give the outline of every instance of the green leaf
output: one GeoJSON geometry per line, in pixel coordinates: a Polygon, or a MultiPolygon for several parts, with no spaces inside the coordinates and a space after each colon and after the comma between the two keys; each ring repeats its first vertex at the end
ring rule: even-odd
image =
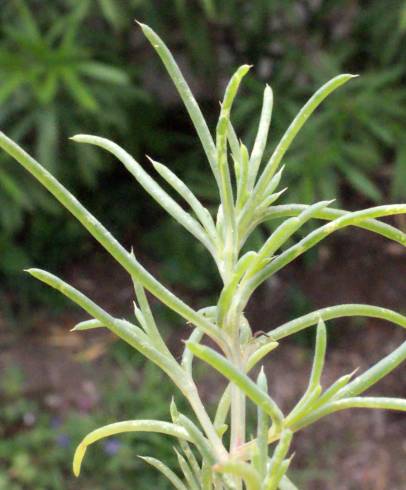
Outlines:
{"type": "Polygon", "coordinates": [[[383,197],[381,192],[378,187],[374,184],[372,180],[352,166],[347,165],[343,165],[341,169],[345,176],[355,189],[365,196],[371,199],[372,201],[377,202],[381,201],[382,197],[383,197]]]}
{"type": "Polygon", "coordinates": [[[155,169],[167,183],[171,185],[175,190],[189,205],[209,235],[212,241],[216,242],[217,236],[215,225],[213,220],[209,212],[201,203],[185,183],[180,179],[166,166],[159,163],[148,157],[155,169]]]}
{"type": "Polygon", "coordinates": [[[272,399],[255,384],[248,376],[237,369],[232,363],[209,347],[194,343],[189,341],[186,345],[195,355],[206,362],[237,386],[244,392],[246,396],[252,400],[256,405],[261,407],[272,419],[277,428],[282,424],[283,414],[272,399]]]}
{"type": "Polygon", "coordinates": [[[188,489],[191,490],[199,490],[199,486],[197,482],[193,472],[185,458],[181,455],[177,449],[175,448],[174,450],[177,456],[178,462],[183,474],[184,474],[186,480],[188,484],[188,489]]]}
{"type": "Polygon", "coordinates": [[[258,171],[263,155],[266,146],[271,120],[273,105],[273,93],[270,86],[266,85],[264,92],[262,109],[260,119],[258,130],[249,163],[249,189],[253,188],[258,171]]]}
{"type": "Polygon", "coordinates": [[[189,435],[191,440],[199,450],[202,456],[205,460],[211,464],[214,464],[215,458],[213,452],[208,441],[197,427],[189,418],[182,414],[179,414],[177,418],[177,423],[185,428],[189,435]]]}
{"type": "Polygon", "coordinates": [[[172,436],[180,439],[189,440],[189,436],[185,429],[182,427],[172,423],[162,421],[150,420],[130,420],[128,421],[118,422],[104,426],[89,433],[79,444],[75,452],[73,462],[73,471],[75,476],[79,476],[82,462],[88,446],[96,442],[101,439],[122,433],[133,432],[148,432],[153,433],[155,432],[172,436]]]}
{"type": "MultiPolygon", "coordinates": [[[[257,437],[256,441],[257,451],[256,455],[253,461],[256,468],[261,478],[264,479],[266,475],[266,471],[268,459],[268,441],[269,421],[269,417],[259,406],[257,409],[257,437]]],[[[262,366],[258,376],[257,383],[259,388],[264,392],[268,392],[268,384],[266,376],[262,366]]]]}
{"type": "MultiPolygon", "coordinates": [[[[394,227],[375,219],[367,219],[359,223],[354,223],[354,226],[357,227],[372,231],[398,243],[402,244],[406,244],[406,233],[403,232],[394,227]]],[[[308,205],[284,205],[274,206],[267,211],[266,214],[261,221],[265,221],[269,219],[275,219],[288,216],[296,216],[301,213],[303,209],[308,208],[308,205]]],[[[330,221],[348,214],[351,212],[345,210],[328,208],[324,208],[316,212],[313,218],[330,221]]]]}
{"type": "Polygon", "coordinates": [[[163,41],[151,28],[144,24],[139,23],[140,27],[147,38],[160,57],[183,101],[200,139],[204,150],[206,154],[215,177],[217,178],[217,165],[215,155],[215,147],[214,142],[202,113],[189,87],[172,55],[163,41]]]}
{"type": "Polygon", "coordinates": [[[118,2],[114,0],[99,0],[99,4],[101,9],[104,16],[107,20],[116,30],[120,30],[123,26],[125,19],[125,15],[122,8],[122,5],[118,2]]]}
{"type": "Polygon", "coordinates": [[[375,384],[381,379],[394,370],[398,366],[406,360],[406,340],[396,349],[382,359],[372,367],[356,378],[344,387],[338,392],[337,396],[341,398],[352,396],[356,396],[362,393],[375,384]]]}
{"type": "Polygon", "coordinates": [[[277,490],[279,483],[287,468],[285,462],[285,458],[289,450],[290,445],[292,440],[293,432],[288,429],[284,429],[281,433],[279,441],[276,447],[270,463],[268,473],[265,479],[264,484],[264,490],[277,490]]]}
{"type": "Polygon", "coordinates": [[[105,325],[101,322],[100,321],[95,319],[93,319],[89,320],[83,321],[75,325],[71,330],[72,332],[77,331],[81,331],[88,330],[105,327],[105,325]]]}
{"type": "Polygon", "coordinates": [[[84,75],[102,82],[121,86],[125,86],[130,84],[130,77],[125,71],[108,64],[103,63],[94,61],[88,61],[78,65],[78,71],[84,75]]]}
{"type": "Polygon", "coordinates": [[[97,101],[93,95],[86,86],[75,73],[71,70],[64,70],[62,75],[65,82],[67,88],[74,100],[83,108],[93,112],[98,110],[99,106],[97,101]]]}
{"type": "Polygon", "coordinates": [[[318,323],[320,318],[326,321],[337,318],[358,316],[376,318],[392,322],[406,329],[406,317],[392,310],[386,308],[362,304],[343,304],[320,309],[310,313],[288,322],[270,331],[268,335],[273,339],[278,341],[286,337],[318,323]]]}
{"type": "Polygon", "coordinates": [[[261,196],[278,167],[287,150],[297,134],[311,115],[321,103],[327,97],[335,90],[357,75],[343,74],[333,78],[319,89],[302,108],[292,122],[284,134],[277,146],[265,168],[261,176],[255,191],[256,196],[261,196]]]}
{"type": "Polygon", "coordinates": [[[313,423],[323,417],[335,412],[346,409],[357,408],[364,408],[384,410],[406,411],[406,399],[379,397],[351,397],[334,401],[326,404],[308,415],[291,428],[296,431],[301,429],[313,423]]]}
{"type": "Polygon", "coordinates": [[[137,456],[141,459],[155,468],[163,474],[172,484],[176,490],[187,490],[187,488],[184,484],[172,470],[166,465],[159,460],[155,458],[149,457],[137,456]]]}

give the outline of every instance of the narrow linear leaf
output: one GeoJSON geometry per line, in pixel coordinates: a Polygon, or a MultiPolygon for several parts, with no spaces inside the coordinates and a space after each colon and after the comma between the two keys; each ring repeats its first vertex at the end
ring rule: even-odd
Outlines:
{"type": "Polygon", "coordinates": [[[246,396],[252,400],[256,405],[261,407],[272,419],[277,428],[282,424],[283,414],[272,399],[255,384],[248,376],[237,369],[232,363],[212,349],[208,347],[188,342],[187,346],[195,355],[206,362],[237,386],[244,392],[246,396]]]}
{"type": "Polygon", "coordinates": [[[218,174],[218,170],[217,166],[215,145],[206,122],[200,109],[193,95],[176,62],[166,45],[162,40],[151,28],[144,24],[140,23],[139,24],[144,34],[160,57],[177,90],[183,101],[196,130],[208,159],[214,175],[217,180],[218,174]]]}
{"type": "Polygon", "coordinates": [[[217,237],[215,225],[213,220],[209,212],[201,203],[183,181],[176,176],[168,167],[148,157],[155,169],[168,184],[172,186],[175,190],[189,205],[206,230],[213,242],[215,242],[217,237]]]}
{"type": "Polygon", "coordinates": [[[351,397],[346,399],[335,400],[323,406],[311,413],[306,417],[299,421],[298,421],[296,425],[292,426],[292,430],[297,431],[312,424],[323,417],[335,412],[346,409],[359,408],[379,409],[401,411],[406,411],[406,399],[379,397],[351,397]]]}
{"type": "Polygon", "coordinates": [[[341,389],[347,385],[353,376],[355,372],[343,376],[338,379],[324,392],[313,406],[313,410],[315,410],[328,402],[334,398],[341,389]]]}
{"type": "Polygon", "coordinates": [[[172,436],[179,439],[190,440],[189,436],[186,430],[182,427],[172,423],[162,421],[150,420],[131,420],[127,421],[113,423],[97,429],[89,433],[81,442],[76,449],[73,461],[73,471],[75,476],[79,476],[82,462],[88,446],[96,442],[101,439],[122,433],[133,432],[155,432],[172,436]]]}
{"type": "MultiPolygon", "coordinates": [[[[138,316],[142,317],[144,323],[144,327],[150,339],[154,346],[163,352],[170,357],[173,357],[166,344],[165,343],[157,326],[149,304],[149,302],[144,289],[142,285],[138,281],[133,278],[133,283],[136,296],[141,309],[141,316],[138,312],[138,316]]],[[[136,315],[138,311],[135,309],[136,315]]],[[[135,257],[132,251],[133,258],[135,257]]]]}
{"type": "Polygon", "coordinates": [[[292,431],[288,429],[284,429],[281,433],[280,439],[276,447],[269,466],[269,470],[264,483],[264,490],[276,490],[278,486],[279,482],[282,477],[284,473],[279,470],[284,469],[284,461],[287,454],[289,450],[293,435],[292,431]]]}
{"type": "Polygon", "coordinates": [[[270,126],[273,106],[273,93],[270,86],[267,84],[264,91],[262,108],[258,130],[255,140],[249,163],[249,189],[253,188],[258,171],[266,145],[270,126]]]}
{"type": "Polygon", "coordinates": [[[188,490],[187,488],[177,475],[166,465],[159,460],[155,458],[142,456],[137,456],[141,459],[155,468],[163,474],[172,484],[176,490],[188,490]]]}
{"type": "Polygon", "coordinates": [[[99,328],[105,327],[105,325],[101,322],[100,321],[95,319],[93,319],[89,320],[83,321],[75,325],[71,330],[72,332],[77,331],[81,331],[99,328]]]}
{"type": "Polygon", "coordinates": [[[335,90],[356,76],[351,74],[342,74],[335,77],[322,86],[308,101],[302,108],[292,122],[284,134],[272,155],[265,168],[256,187],[255,193],[260,196],[266,188],[270,180],[274,174],[287,150],[295,137],[307,120],[324,99],[335,90]]]}
{"type": "Polygon", "coordinates": [[[241,166],[239,175],[237,181],[237,196],[236,209],[239,210],[244,206],[249,196],[248,188],[249,168],[249,155],[247,147],[241,143],[240,147],[241,161],[241,166]]]}
{"type": "Polygon", "coordinates": [[[270,331],[268,334],[272,339],[277,341],[311,326],[317,324],[320,318],[326,321],[338,318],[357,316],[377,318],[394,323],[406,329],[406,317],[396,312],[386,308],[371,305],[359,304],[343,304],[320,309],[288,322],[270,331]]]}
{"type": "Polygon", "coordinates": [[[195,479],[199,482],[201,478],[201,470],[196,458],[189,444],[183,440],[180,440],[179,442],[183,453],[193,473],[195,479]]]}
{"type": "Polygon", "coordinates": [[[251,371],[263,358],[271,352],[278,347],[279,343],[268,339],[268,341],[259,347],[252,353],[248,359],[246,364],[246,368],[247,372],[251,371]]]}
{"type": "Polygon", "coordinates": [[[202,433],[197,427],[189,418],[182,414],[179,414],[177,421],[179,424],[185,428],[190,436],[190,438],[199,450],[205,460],[212,464],[214,463],[215,459],[214,455],[209,442],[202,433]]]}
{"type": "Polygon", "coordinates": [[[240,144],[237,135],[233,126],[229,119],[228,126],[227,137],[228,141],[234,161],[238,169],[236,172],[236,180],[238,181],[239,176],[241,172],[241,157],[242,159],[240,144]]]}
{"type": "MultiPolygon", "coordinates": [[[[187,344],[186,343],[182,357],[181,365],[188,373],[192,373],[193,353],[187,348],[187,344]]],[[[195,329],[191,334],[188,340],[194,343],[200,343],[201,339],[202,339],[204,334],[201,330],[195,329]]]]}
{"type": "MultiPolygon", "coordinates": [[[[259,474],[262,479],[265,478],[268,458],[268,441],[269,421],[269,417],[259,406],[257,409],[257,437],[256,441],[257,449],[257,453],[254,459],[254,463],[259,474]]],[[[268,392],[268,382],[263,368],[262,366],[257,381],[258,386],[263,392],[268,392]]]]}
{"type": "Polygon", "coordinates": [[[260,269],[264,259],[267,258],[271,258],[278,249],[298,230],[307,222],[309,221],[318,210],[328,206],[333,201],[321,201],[321,202],[314,204],[305,210],[297,217],[290,218],[285,221],[279,226],[276,229],[261,248],[258,253],[257,260],[252,265],[246,275],[247,279],[260,269]]]}
{"type": "Polygon", "coordinates": [[[197,481],[196,480],[192,470],[189,465],[185,459],[179,452],[175,447],[174,450],[177,456],[178,462],[183,474],[185,477],[186,481],[188,484],[188,490],[199,490],[199,486],[197,481]]]}
{"type": "Polygon", "coordinates": [[[350,396],[356,396],[362,393],[375,384],[381,379],[394,370],[398,366],[406,360],[406,340],[400,346],[363,373],[357,377],[338,392],[338,397],[343,398],[350,396]]]}
{"type": "Polygon", "coordinates": [[[261,481],[258,472],[250,465],[241,461],[234,461],[230,460],[220,464],[216,464],[213,468],[214,471],[221,473],[227,473],[239,477],[243,479],[246,485],[246,490],[260,490],[261,486],[261,481]]]}
{"type": "MultiPolygon", "coordinates": [[[[359,223],[355,223],[353,226],[375,232],[389,239],[397,242],[401,244],[406,244],[406,233],[388,224],[375,219],[368,219],[359,223]]],[[[274,206],[268,210],[263,220],[276,219],[288,216],[298,216],[304,209],[308,208],[308,205],[294,205],[280,205],[274,206]]],[[[319,210],[315,213],[314,218],[330,221],[350,213],[349,211],[338,209],[328,208],[324,208],[319,210]]]]}
{"type": "Polygon", "coordinates": [[[235,246],[236,242],[236,222],[233,193],[227,155],[227,138],[230,116],[230,112],[233,102],[242,79],[246,74],[250,68],[247,64],[239,67],[230,80],[226,88],[224,97],[216,130],[216,152],[219,174],[219,187],[223,214],[225,235],[223,256],[224,258],[224,268],[226,276],[231,273],[236,252],[235,246]]]}

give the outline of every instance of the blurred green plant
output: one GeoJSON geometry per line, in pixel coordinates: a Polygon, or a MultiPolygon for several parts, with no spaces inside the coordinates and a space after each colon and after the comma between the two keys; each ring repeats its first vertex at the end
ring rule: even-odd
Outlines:
{"type": "MultiPolygon", "coordinates": [[[[77,483],[71,472],[70,462],[66,460],[66,451],[73,452],[75,445],[84,433],[107,420],[119,418],[124,410],[143,411],[157,417],[164,417],[171,394],[171,387],[163,381],[163,376],[153,365],[145,364],[132,356],[122,356],[115,348],[111,357],[106,360],[110,374],[104,377],[103,385],[97,395],[99,400],[97,404],[85,410],[73,407],[65,414],[44,404],[42,394],[27,396],[24,372],[16,366],[10,366],[4,370],[0,385],[0,397],[2,408],[0,415],[0,490],[22,490],[31,489],[68,490],[77,488],[77,483]],[[98,409],[98,404],[103,405],[103,415],[98,409]],[[134,361],[138,368],[134,372],[134,361]]],[[[159,482],[153,469],[145,468],[141,461],[134,460],[134,450],[139,454],[154,453],[165,459],[175,468],[176,462],[172,455],[171,442],[157,436],[135,441],[133,437],[110,440],[91,455],[88,462],[93,471],[81,480],[81,488],[90,490],[105,488],[105,476],[96,470],[102,465],[115,477],[109,486],[113,490],[134,485],[134,470],[138,475],[136,482],[143,488],[155,487],[164,490],[171,487],[165,482],[159,482]]],[[[84,393],[82,404],[87,402],[84,393]]]]}
{"type": "Polygon", "coordinates": [[[295,433],[328,415],[349,408],[364,408],[406,411],[406,399],[361,395],[406,360],[406,341],[366,371],[354,378],[356,372],[340,377],[325,391],[321,384],[327,346],[326,321],[342,317],[370,317],[382,319],[406,328],[406,317],[389,309],[365,304],[344,304],[326,307],[290,321],[256,337],[244,313],[249,300],[260,285],[336,231],[352,226],[364,228],[406,247],[406,233],[376,218],[406,214],[406,204],[383,205],[352,212],[330,207],[332,201],[321,201],[314,204],[275,204],[286,189],[279,190],[283,169],[282,162],[290,146],[308,119],[329,95],[354,77],[348,73],[334,77],[313,94],[293,119],[268,159],[264,158],[273,109],[273,92],[269,85],[264,88],[262,111],[251,151],[238,139],[231,121],[231,110],[241,82],[250,69],[249,65],[241,65],[230,79],[222,100],[214,138],[196,100],[171,53],[160,37],[148,25],[140,24],[144,34],[161,59],[181,98],[193,123],[212,172],[219,195],[219,203],[216,215],[212,215],[186,184],[168,167],[150,158],[155,171],[187,205],[187,211],[120,146],[102,137],[80,134],[71,138],[76,142],[102,148],[116,157],[151,197],[204,247],[215,263],[222,285],[215,305],[194,310],[147,271],[135,257],[46,169],[3,133],[0,133],[0,147],[38,180],[83,226],[128,273],[134,284],[134,322],[114,317],[77,289],[55,275],[40,269],[28,269],[31,275],[61,293],[83,309],[91,318],[74,326],[75,331],[107,328],[160,368],[171,380],[193,412],[193,419],[180,411],[173,400],[170,406],[171,422],[150,418],[116,422],[92,431],[77,446],[73,461],[73,473],[78,476],[88,447],[96,442],[125,432],[158,433],[173,437],[180,446],[174,448],[179,465],[177,474],[157,456],[141,458],[162,473],[177,490],[292,490],[297,488],[287,475],[293,456],[288,454],[295,433]],[[270,394],[266,375],[262,367],[255,383],[249,373],[288,336],[316,325],[317,329],[315,351],[308,385],[303,395],[290,412],[284,414],[270,394]],[[146,290],[194,328],[179,360],[175,357],[162,337],[149,303],[146,290]],[[203,361],[223,376],[228,385],[218,401],[214,418],[202,401],[193,367],[194,356],[203,361]],[[283,219],[258,249],[247,248],[247,239],[260,223],[283,219]],[[251,402],[257,411],[257,437],[247,442],[247,402],[251,402]],[[329,221],[291,243],[297,232],[312,219],[329,221]],[[206,335],[218,350],[202,343],[206,335]]]}
{"type": "MultiPolygon", "coordinates": [[[[17,141],[26,142],[45,166],[69,182],[79,175],[76,187],[95,187],[96,175],[102,167],[102,161],[97,153],[90,148],[74,148],[65,155],[71,164],[60,167],[60,145],[62,140],[74,133],[79,125],[95,125],[100,132],[112,132],[118,135],[128,134],[129,114],[124,108],[136,101],[141,108],[148,100],[142,91],[131,87],[131,78],[135,75],[135,70],[116,68],[114,59],[103,61],[103,56],[97,52],[97,44],[90,47],[83,32],[92,28],[89,18],[92,1],[70,2],[63,11],[61,5],[45,6],[37,2],[28,2],[17,0],[2,7],[1,18],[0,68],[2,75],[0,82],[0,122],[8,121],[10,132],[17,141]],[[78,167],[74,164],[79,158],[86,163],[78,167]],[[34,8],[40,11],[41,15],[32,13],[34,8]]],[[[13,237],[23,226],[26,215],[38,207],[51,214],[57,214],[59,210],[40,187],[27,180],[25,175],[2,158],[0,164],[0,268],[2,273],[13,273],[26,262],[27,257],[15,241],[11,248],[13,237]]],[[[96,41],[102,47],[100,32],[96,41]]]]}

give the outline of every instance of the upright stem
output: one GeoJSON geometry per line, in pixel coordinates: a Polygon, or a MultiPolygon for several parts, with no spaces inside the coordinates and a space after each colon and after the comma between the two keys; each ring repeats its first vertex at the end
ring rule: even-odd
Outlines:
{"type": "MultiPolygon", "coordinates": [[[[235,450],[245,443],[245,430],[246,408],[246,399],[244,393],[233,382],[231,385],[231,417],[230,440],[230,454],[232,455],[235,450]]],[[[239,339],[239,329],[234,329],[234,336],[231,356],[232,356],[231,360],[239,369],[243,370],[242,358],[241,353],[239,339]]],[[[235,478],[236,490],[242,490],[242,479],[237,477],[235,478]]]]}
{"type": "MultiPolygon", "coordinates": [[[[246,398],[243,392],[235,384],[231,384],[231,415],[230,454],[241,445],[245,443],[245,429],[246,407],[246,398]]],[[[239,370],[244,371],[243,360],[242,358],[239,335],[240,336],[239,328],[234,328],[232,332],[233,337],[232,341],[231,360],[239,370]]]]}

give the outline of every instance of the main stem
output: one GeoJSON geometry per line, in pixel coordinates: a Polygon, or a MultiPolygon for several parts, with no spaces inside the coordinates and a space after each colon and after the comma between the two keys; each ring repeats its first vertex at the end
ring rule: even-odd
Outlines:
{"type": "MultiPolygon", "coordinates": [[[[246,398],[244,394],[233,382],[231,385],[231,417],[230,440],[230,455],[232,455],[239,447],[245,443],[246,408],[246,398]]],[[[240,343],[240,334],[238,326],[237,324],[232,330],[231,360],[242,372],[244,369],[240,343]]],[[[236,478],[236,490],[240,490],[242,487],[242,478],[236,478]]]]}

